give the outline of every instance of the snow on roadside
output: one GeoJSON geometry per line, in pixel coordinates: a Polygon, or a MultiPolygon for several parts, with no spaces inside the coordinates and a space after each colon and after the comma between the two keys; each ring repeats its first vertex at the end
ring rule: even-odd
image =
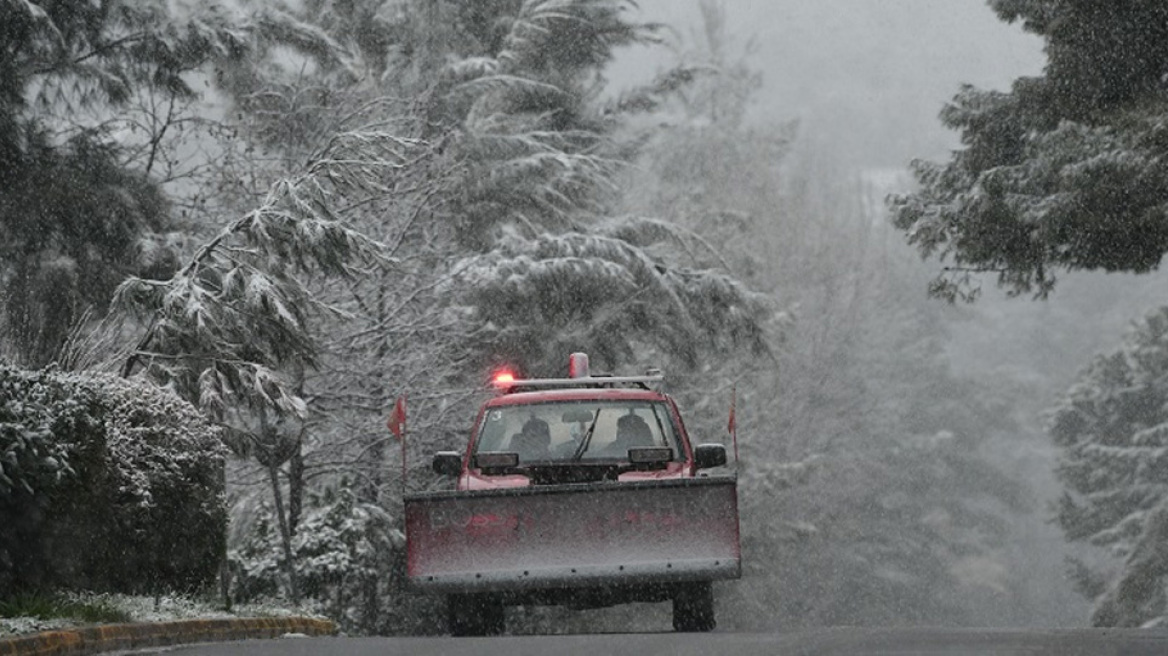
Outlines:
{"type": "MultiPolygon", "coordinates": [[[[163,596],[156,601],[153,596],[137,596],[117,594],[70,593],[62,596],[65,601],[99,605],[123,611],[130,617],[130,622],[158,622],[189,619],[210,619],[252,617],[325,617],[306,609],[299,609],[282,606],[278,602],[238,605],[229,613],[212,602],[190,598],[163,596]]],[[[43,619],[31,617],[0,618],[0,638],[91,624],[78,619],[62,618],[43,619]]]]}
{"type": "Polygon", "coordinates": [[[74,620],[60,618],[46,619],[23,617],[15,618],[0,618],[0,638],[23,634],[60,629],[76,624],[74,620]]]}

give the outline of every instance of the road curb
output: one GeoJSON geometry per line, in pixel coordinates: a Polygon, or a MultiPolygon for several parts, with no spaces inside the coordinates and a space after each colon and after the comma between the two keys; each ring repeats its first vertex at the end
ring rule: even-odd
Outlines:
{"type": "Polygon", "coordinates": [[[92,654],[114,650],[204,642],[272,638],[291,633],[315,636],[336,634],[336,626],[332,621],[303,617],[283,618],[234,618],[190,620],[132,624],[113,624],[47,631],[35,634],[0,639],[0,656],[47,656],[92,654]]]}

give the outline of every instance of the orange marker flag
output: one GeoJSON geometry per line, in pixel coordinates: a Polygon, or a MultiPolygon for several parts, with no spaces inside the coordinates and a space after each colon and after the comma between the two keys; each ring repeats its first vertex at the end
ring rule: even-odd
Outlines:
{"type": "Polygon", "coordinates": [[[387,427],[399,441],[403,440],[406,427],[406,397],[403,395],[397,398],[387,421],[387,427]]]}
{"type": "Polygon", "coordinates": [[[727,426],[728,432],[732,438],[733,448],[736,468],[737,467],[739,458],[737,438],[736,427],[736,383],[732,387],[732,394],[731,398],[728,422],[727,426]]]}
{"type": "Polygon", "coordinates": [[[736,384],[732,388],[732,394],[729,413],[729,417],[727,427],[728,433],[732,435],[736,435],[736,384]]]}
{"type": "Polygon", "coordinates": [[[401,446],[401,482],[403,499],[407,490],[407,477],[408,473],[406,444],[405,440],[406,422],[406,396],[403,394],[396,399],[387,421],[387,427],[397,439],[401,446]]]}

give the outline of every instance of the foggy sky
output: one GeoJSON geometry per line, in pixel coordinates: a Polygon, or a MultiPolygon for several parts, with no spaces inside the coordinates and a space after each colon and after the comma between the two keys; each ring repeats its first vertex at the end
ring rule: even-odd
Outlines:
{"type": "MultiPolygon", "coordinates": [[[[752,116],[757,121],[800,119],[804,136],[842,150],[858,166],[900,166],[915,157],[942,159],[957,143],[957,136],[940,125],[937,114],[963,83],[1004,90],[1019,76],[1040,74],[1044,60],[1041,40],[999,20],[983,0],[724,0],[730,33],[740,45],[753,36],[758,49],[750,61],[766,77],[752,116]]],[[[666,22],[686,35],[700,23],[696,0],[639,0],[641,20],[666,22]]],[[[639,48],[623,52],[610,78],[618,86],[646,79],[669,62],[669,54],[639,48]]]]}

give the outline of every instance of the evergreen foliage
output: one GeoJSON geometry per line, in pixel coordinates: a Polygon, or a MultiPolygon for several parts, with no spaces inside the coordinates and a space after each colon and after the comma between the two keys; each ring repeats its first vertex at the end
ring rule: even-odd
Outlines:
{"type": "MultiPolygon", "coordinates": [[[[594,344],[613,367],[635,359],[660,365],[660,353],[692,366],[700,349],[731,350],[743,344],[765,351],[768,308],[733,278],[695,267],[665,264],[659,249],[693,241],[660,220],[607,219],[606,199],[623,156],[595,94],[611,46],[646,39],[650,28],[623,21],[624,2],[577,0],[477,6],[501,32],[462,40],[446,33],[479,31],[481,24],[442,20],[467,9],[460,3],[405,3],[392,10],[380,3],[312,3],[283,17],[298,34],[314,34],[346,64],[290,71],[261,43],[240,67],[224,67],[216,78],[240,114],[239,134],[275,158],[231,150],[217,207],[240,216],[205,243],[170,280],[128,279],[116,297],[147,326],[123,372],[142,370],[223,421],[237,454],[255,458],[269,480],[272,522],[284,554],[267,554],[266,563],[281,570],[248,577],[239,594],[278,582],[295,598],[300,589],[317,601],[331,600],[347,585],[319,583],[302,548],[313,493],[348,479],[359,504],[389,506],[400,489],[388,466],[382,414],[385,402],[408,390],[411,406],[410,465],[437,446],[461,447],[460,430],[472,409],[481,373],[498,357],[521,357],[535,369],[561,368],[564,353],[594,344]],[[545,323],[496,312],[503,300],[544,314],[545,323]],[[628,277],[641,298],[632,303],[602,286],[628,277]],[[536,338],[543,340],[538,349],[509,348],[536,338]],[[565,310],[565,295],[587,301],[565,310]],[[359,32],[346,31],[354,21],[366,21],[359,32]]],[[[369,631],[385,626],[381,602],[362,592],[334,610],[369,631]]],[[[245,516],[260,497],[241,491],[237,515],[245,516]]],[[[314,61],[328,58],[307,48],[298,48],[314,61]]],[[[424,474],[411,482],[417,486],[435,484],[424,474]]],[[[381,579],[394,576],[382,557],[381,579]]]]}
{"type": "MultiPolygon", "coordinates": [[[[694,367],[704,352],[732,351],[737,344],[752,347],[758,352],[768,352],[770,344],[763,328],[775,313],[762,296],[752,293],[731,277],[712,271],[672,269],[650,257],[642,248],[653,244],[642,238],[637,246],[614,236],[579,234],[546,235],[530,242],[517,236],[496,246],[492,253],[472,258],[457,268],[459,279],[476,311],[475,319],[488,327],[480,336],[494,356],[523,366],[556,362],[565,353],[580,349],[591,354],[600,366],[614,367],[624,362],[651,361],[651,353],[694,367]]],[[[609,233],[646,234],[635,226],[641,221],[628,218],[603,224],[609,233]]],[[[654,230],[675,238],[679,233],[656,222],[647,222],[654,230]]]]}
{"type": "Polygon", "coordinates": [[[1164,537],[1168,484],[1164,474],[1168,465],[1168,416],[1163,399],[1168,397],[1164,374],[1168,373],[1168,308],[1159,308],[1135,324],[1120,350],[1096,358],[1052,412],[1049,432],[1062,451],[1058,475],[1068,490],[1058,504],[1056,520],[1069,539],[1105,548],[1119,567],[1106,569],[1079,563],[1074,571],[1081,591],[1096,603],[1092,621],[1097,626],[1139,626],[1168,616],[1166,552],[1164,537]]]}
{"type": "Polygon", "coordinates": [[[166,233],[177,228],[176,215],[201,214],[208,203],[204,164],[190,162],[191,139],[200,139],[204,145],[229,136],[216,122],[200,116],[198,81],[208,78],[208,64],[240,70],[259,53],[279,44],[314,57],[322,68],[345,69],[343,51],[317,31],[305,29],[284,12],[268,8],[246,14],[214,4],[189,11],[160,0],[91,3],[6,0],[0,4],[0,245],[0,287],[7,298],[0,328],[0,345],[10,359],[37,367],[57,359],[69,335],[89,317],[104,313],[115,286],[128,275],[168,276],[176,258],[166,233]]]}
{"type": "Polygon", "coordinates": [[[726,352],[742,346],[766,352],[775,333],[767,333],[776,311],[725,274],[684,257],[700,241],[668,219],[619,216],[610,209],[619,176],[642,139],[619,131],[627,115],[655,107],[694,79],[681,65],[634,93],[641,102],[598,103],[594,95],[613,47],[656,41],[658,25],[629,23],[621,16],[630,3],[609,1],[524,2],[514,15],[500,14],[509,30],[502,39],[483,41],[494,46],[449,64],[444,73],[452,82],[446,113],[458,122],[458,154],[468,169],[451,207],[459,239],[472,253],[455,267],[463,298],[476,311],[472,319],[486,328],[477,336],[488,360],[512,360],[534,371],[558,371],[564,352],[590,350],[599,365],[612,369],[628,364],[694,367],[699,353],[726,352]]]}
{"type": "Polygon", "coordinates": [[[336,220],[332,207],[338,194],[382,190],[381,176],[405,156],[394,149],[409,149],[409,143],[385,134],[339,134],[299,178],[278,181],[258,208],[237,219],[197,251],[190,261],[167,282],[130,278],[119,287],[115,301],[152,322],[123,370],[128,376],[140,363],[159,384],[171,387],[221,420],[230,405],[271,409],[280,414],[303,415],[304,403],[277,372],[282,368],[303,369],[315,366],[316,352],[308,320],[309,311],[326,309],[314,300],[300,277],[308,275],[349,276],[358,264],[376,261],[382,246],[336,220]]]}
{"type": "Polygon", "coordinates": [[[119,160],[119,149],[88,135],[80,135],[61,146],[53,146],[46,134],[31,128],[18,148],[0,155],[0,281],[5,297],[0,338],[15,361],[38,367],[56,358],[70,331],[89,307],[103,312],[114,289],[126,275],[143,270],[138,243],[144,233],[163,230],[167,222],[168,203],[155,185],[139,174],[125,169],[119,160]]]}
{"type": "MultiPolygon", "coordinates": [[[[67,561],[68,567],[22,566],[23,586],[180,587],[206,582],[223,547],[218,435],[239,455],[227,465],[235,599],[284,594],[329,614],[353,633],[435,629],[433,606],[404,592],[398,494],[442,485],[425,471],[430,451],[461,447],[484,373],[498,359],[554,376],[568,351],[588,350],[596,367],[620,372],[664,365],[698,441],[721,439],[731,381],[737,384],[745,466],[742,475],[747,578],[726,599],[743,627],[965,621],[974,598],[1012,596],[1019,586],[1001,564],[1002,514],[1020,511],[1019,490],[982,459],[988,443],[1014,430],[1007,412],[977,401],[988,393],[949,372],[933,335],[938,311],[891,294],[898,264],[873,260],[868,223],[855,216],[848,184],[826,190],[808,181],[840,179],[837,170],[790,175],[794,125],[748,126],[742,121],[760,78],[733,47],[716,1],[701,1],[705,39],[647,85],[607,101],[599,96],[614,47],[658,42],[664,31],[629,19],[629,0],[311,0],[277,8],[243,0],[232,9],[161,2],[50,3],[0,0],[0,158],[0,284],[5,285],[8,347],[28,362],[50,361],[87,304],[101,310],[114,288],[125,331],[139,334],[123,366],[197,404],[219,426],[212,428],[190,407],[142,383],[44,373],[2,376],[43,386],[0,399],[0,523],[0,555],[67,561]],[[383,425],[387,405],[409,393],[408,482],[397,478],[396,446],[383,425]],[[187,230],[201,245],[180,256],[170,246],[185,239],[155,232],[187,230]],[[144,581],[92,564],[117,557],[119,567],[149,572],[144,581]],[[167,442],[166,420],[189,430],[190,445],[167,442]],[[73,503],[83,489],[112,509],[99,512],[73,503]],[[197,466],[184,456],[196,441],[212,456],[197,466]],[[795,323],[774,299],[801,306],[795,323]]],[[[1015,134],[1012,101],[968,91],[945,116],[977,133],[965,158],[989,169],[1015,134]]],[[[1051,2],[998,2],[999,11],[1045,34],[1059,31],[1040,20],[1051,2]]],[[[1140,556],[1129,590],[1160,566],[1156,558],[1140,556]]],[[[1103,143],[1088,119],[1077,115],[1079,142],[1103,143]]],[[[1101,116],[1116,92],[1103,89],[1092,102],[1101,116]]],[[[1081,63],[1050,69],[1065,78],[1086,74],[1081,63]]],[[[1068,37],[1067,43],[1113,38],[1105,31],[1068,37]]]]}
{"type": "MultiPolygon", "coordinates": [[[[369,622],[360,615],[364,595],[371,590],[379,597],[390,596],[400,583],[385,573],[393,569],[395,553],[404,545],[404,536],[391,516],[377,504],[361,502],[356,491],[345,481],[338,489],[328,488],[312,494],[293,543],[298,579],[306,596],[320,604],[320,610],[337,619],[346,630],[359,630],[369,622]]],[[[265,508],[252,522],[244,539],[229,555],[233,572],[234,600],[245,602],[276,594],[280,591],[283,567],[278,561],[279,537],[271,511],[265,508]]]]}
{"type": "MultiPolygon", "coordinates": [[[[1043,298],[1054,288],[1057,271],[1095,270],[1143,273],[1158,268],[1168,245],[1163,126],[1168,6],[1152,1],[1101,3],[1088,0],[993,0],[989,3],[1003,20],[1017,22],[1046,41],[1047,64],[1041,77],[1017,79],[1008,94],[965,87],[940,116],[946,125],[961,131],[963,147],[947,164],[916,163],[919,192],[891,199],[895,223],[923,253],[951,264],[930,286],[933,293],[950,299],[977,297],[977,273],[993,272],[1010,293],[1032,293],[1043,298]]],[[[1163,530],[1161,416],[1164,337],[1168,324],[1162,309],[1139,321],[1121,349],[1095,359],[1053,411],[1048,431],[1063,454],[1057,475],[1068,490],[1057,505],[1056,519],[1068,540],[1102,547],[1112,558],[1109,565],[1074,561],[1071,570],[1080,592],[1096,604],[1092,622],[1101,626],[1138,626],[1165,617],[1163,530]]]]}
{"type": "MultiPolygon", "coordinates": [[[[613,103],[599,100],[604,68],[618,46],[656,41],[658,28],[629,20],[626,0],[452,1],[315,0],[279,9],[252,2],[184,9],[158,2],[71,6],[0,0],[0,8],[23,13],[1,28],[12,53],[0,81],[11,97],[0,113],[15,134],[41,135],[45,159],[64,171],[83,149],[104,158],[82,176],[49,176],[31,160],[33,138],[12,141],[13,172],[50,218],[64,217],[30,260],[31,302],[57,302],[35,270],[62,253],[92,267],[67,266],[91,296],[64,295],[75,318],[41,323],[84,339],[85,328],[68,331],[87,304],[101,311],[112,292],[123,323],[94,344],[137,334],[121,362],[123,375],[140,374],[195,404],[217,423],[235,453],[228,480],[236,520],[266,513],[264,539],[236,530],[240,597],[271,592],[307,597],[357,631],[388,631],[417,625],[419,611],[400,607],[400,545],[389,526],[400,489],[382,420],[386,404],[403,391],[410,393],[409,481],[414,490],[438,484],[421,470],[430,450],[459,447],[485,371],[498,358],[517,358],[534,371],[559,371],[566,352],[588,348],[606,368],[697,367],[712,353],[769,352],[776,309],[731,274],[706,238],[653,211],[629,217],[615,210],[619,177],[644,139],[643,129],[623,130],[626,116],[659,108],[697,78],[690,68],[678,68],[613,103]],[[74,254],[69,240],[97,229],[89,210],[111,234],[101,253],[74,254]],[[66,208],[42,203],[68,185],[81,200],[66,208]],[[266,489],[248,484],[258,475],[267,479],[266,489]]],[[[48,336],[36,362],[53,359],[61,338],[48,336]]],[[[25,279],[2,269],[3,283],[25,279]]]]}
{"type": "Polygon", "coordinates": [[[64,374],[50,370],[31,372],[0,364],[0,521],[6,528],[0,536],[0,588],[7,594],[23,590],[81,589],[130,592],[189,590],[208,584],[217,573],[224,547],[226,519],[222,480],[225,451],[218,432],[189,404],[140,380],[128,381],[104,375],[64,374]]]}
{"type": "Polygon", "coordinates": [[[115,146],[103,119],[108,112],[125,107],[140,90],[147,89],[172,98],[190,98],[194,92],[183,75],[215,56],[231,57],[243,51],[243,43],[220,13],[212,11],[203,18],[185,21],[176,17],[160,2],[111,3],[41,2],[5,0],[0,6],[0,245],[0,286],[6,297],[0,343],[12,359],[37,367],[55,359],[68,336],[88,311],[104,312],[114,287],[128,274],[145,269],[139,257],[139,242],[144,236],[169,226],[169,204],[147,173],[126,163],[126,148],[115,146]],[[88,125],[82,116],[97,116],[88,125]]]}
{"type": "Polygon", "coordinates": [[[963,146],[948,163],[914,163],[921,190],[891,200],[895,223],[923,253],[950,264],[931,286],[932,293],[952,299],[976,297],[978,272],[996,272],[999,284],[1014,293],[1049,294],[1059,270],[1149,271],[1157,268],[1168,245],[1167,171],[1164,164],[1164,76],[1168,66],[1168,52],[1161,46],[1168,35],[1168,7],[1155,0],[1102,3],[1091,0],[993,0],[989,2],[1004,20],[1016,21],[1045,40],[1048,63],[1041,77],[1017,79],[1008,94],[965,87],[942,112],[942,122],[961,133],[963,146]]]}

